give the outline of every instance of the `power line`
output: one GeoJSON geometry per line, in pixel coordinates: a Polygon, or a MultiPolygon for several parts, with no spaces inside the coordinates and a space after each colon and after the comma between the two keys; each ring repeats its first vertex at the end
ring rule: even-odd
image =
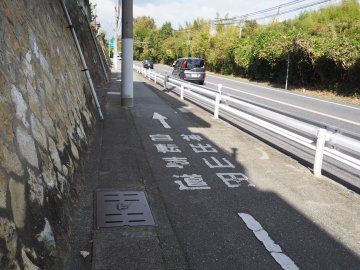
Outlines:
{"type": "MultiPolygon", "coordinates": [[[[291,9],[280,12],[279,12],[276,14],[277,16],[293,12],[300,10],[317,5],[323,4],[324,3],[332,1],[330,0],[321,0],[323,1],[318,1],[310,4],[304,5],[303,6],[291,9]]],[[[272,17],[274,17],[274,13],[273,15],[269,15],[253,19],[256,20],[260,20],[272,17]]]]}
{"type": "Polygon", "coordinates": [[[272,7],[249,13],[239,16],[231,17],[233,18],[216,19],[214,20],[223,21],[233,21],[237,19],[238,18],[244,18],[251,17],[251,16],[263,13],[267,13],[267,12],[275,10],[279,10],[281,8],[297,4],[308,0],[294,0],[283,4],[282,4],[272,7]]]}
{"type": "Polygon", "coordinates": [[[240,16],[241,17],[247,17],[259,14],[269,12],[267,11],[279,10],[281,8],[293,5],[306,1],[307,0],[293,0],[295,1],[288,2],[280,5],[265,9],[250,13],[240,16]]]}
{"type": "Polygon", "coordinates": [[[277,10],[278,10],[283,7],[289,6],[303,2],[307,0],[294,0],[283,4],[268,8],[253,12],[245,14],[240,16],[236,16],[231,18],[217,19],[214,20],[217,21],[234,21],[238,19],[236,18],[244,18],[252,16],[257,14],[266,13],[270,11],[277,10]]]}
{"type": "Polygon", "coordinates": [[[254,15],[259,15],[264,14],[264,16],[257,17],[252,20],[260,20],[277,16],[293,12],[324,3],[332,1],[330,0],[322,0],[295,7],[281,11],[281,8],[294,6],[306,1],[308,0],[294,0],[283,4],[253,12],[249,13],[243,15],[230,18],[222,18],[224,19],[216,18],[211,22],[217,25],[229,25],[237,23],[242,23],[250,17],[254,17],[254,15]],[[274,14],[274,12],[270,14],[265,15],[265,14],[270,12],[271,11],[276,11],[274,14]]]}

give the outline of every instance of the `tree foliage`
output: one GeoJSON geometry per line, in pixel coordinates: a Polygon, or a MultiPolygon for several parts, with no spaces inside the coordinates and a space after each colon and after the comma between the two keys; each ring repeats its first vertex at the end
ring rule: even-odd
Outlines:
{"type": "Polygon", "coordinates": [[[179,57],[191,56],[204,58],[208,69],[221,73],[239,75],[258,80],[265,80],[276,83],[284,83],[288,59],[290,59],[290,84],[296,86],[303,86],[331,88],[339,93],[350,95],[360,95],[360,4],[355,0],[343,0],[340,5],[332,5],[319,11],[305,12],[295,19],[282,22],[274,22],[268,25],[261,25],[254,21],[246,21],[240,37],[239,27],[227,25],[217,25],[216,34],[212,35],[210,23],[201,19],[196,19],[193,23],[189,23],[175,31],[169,22],[157,28],[152,18],[148,17],[136,18],[134,22],[134,55],[136,59],[151,58],[156,61],[169,64],[179,57]]]}

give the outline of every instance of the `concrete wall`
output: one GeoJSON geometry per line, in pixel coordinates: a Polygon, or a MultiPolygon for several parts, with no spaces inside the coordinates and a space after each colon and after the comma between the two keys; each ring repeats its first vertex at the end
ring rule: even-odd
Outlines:
{"type": "MultiPolygon", "coordinates": [[[[79,56],[69,29],[59,0],[0,0],[0,7],[0,269],[62,269],[63,260],[66,255],[71,211],[81,188],[81,178],[77,177],[78,170],[81,166],[82,154],[88,144],[89,136],[98,115],[94,105],[87,80],[82,68],[79,56]]],[[[95,85],[101,86],[105,81],[89,30],[75,1],[67,0],[67,4],[74,21],[95,85]]]]}

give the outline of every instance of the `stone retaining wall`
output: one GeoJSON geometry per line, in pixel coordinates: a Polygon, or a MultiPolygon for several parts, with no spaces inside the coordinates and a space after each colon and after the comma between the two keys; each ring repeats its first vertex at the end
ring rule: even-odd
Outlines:
{"type": "MultiPolygon", "coordinates": [[[[69,223],[72,207],[81,188],[81,179],[75,175],[81,166],[82,152],[86,149],[91,131],[98,115],[94,105],[89,86],[82,68],[79,56],[69,29],[59,0],[1,0],[0,5],[0,269],[62,269],[63,259],[67,252],[67,243],[69,223]]],[[[87,25],[75,0],[67,0],[67,6],[70,12],[95,84],[99,87],[105,83],[105,78],[87,25]]]]}

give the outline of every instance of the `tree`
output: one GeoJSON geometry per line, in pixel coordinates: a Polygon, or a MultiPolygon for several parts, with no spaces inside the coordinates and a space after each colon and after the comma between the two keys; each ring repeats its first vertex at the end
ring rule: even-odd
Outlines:
{"type": "Polygon", "coordinates": [[[143,54],[145,50],[145,55],[149,54],[148,53],[148,49],[149,37],[153,35],[156,31],[157,30],[155,22],[153,18],[146,16],[142,16],[144,17],[138,17],[134,19],[134,55],[135,59],[139,59],[143,58],[143,54]]]}

